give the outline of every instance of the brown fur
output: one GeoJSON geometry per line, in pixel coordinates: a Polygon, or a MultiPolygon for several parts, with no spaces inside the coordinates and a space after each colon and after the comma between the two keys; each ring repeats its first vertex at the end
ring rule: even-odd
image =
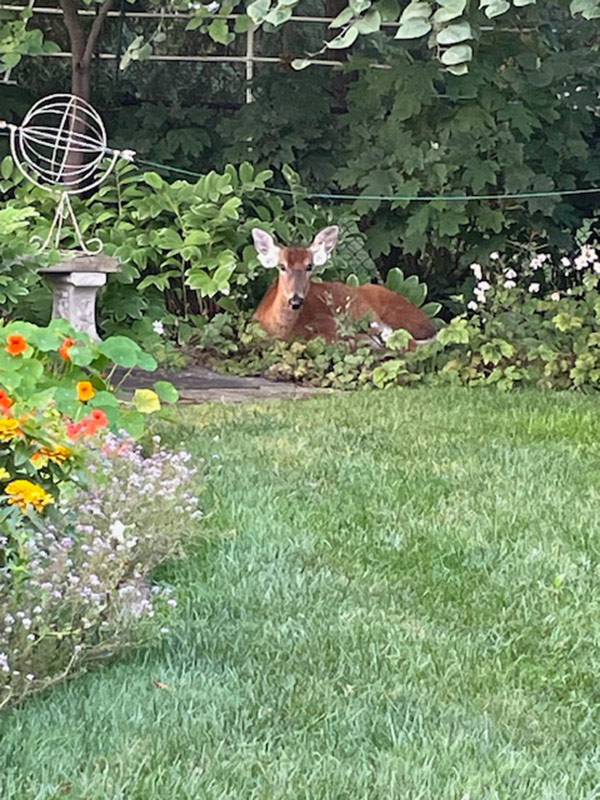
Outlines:
{"type": "MultiPolygon", "coordinates": [[[[349,313],[356,321],[370,315],[373,320],[384,324],[394,329],[405,329],[416,339],[428,339],[435,336],[436,330],[427,315],[404,297],[384,287],[370,284],[354,287],[338,282],[310,283],[303,307],[297,311],[291,310],[280,286],[281,277],[270,287],[257,308],[254,317],[269,334],[282,339],[303,338],[308,339],[320,336],[330,341],[339,339],[335,318],[335,311],[349,313]]],[[[304,265],[303,257],[299,253],[293,255],[288,263],[301,261],[304,265]]],[[[303,248],[289,248],[296,251],[303,248]]]]}

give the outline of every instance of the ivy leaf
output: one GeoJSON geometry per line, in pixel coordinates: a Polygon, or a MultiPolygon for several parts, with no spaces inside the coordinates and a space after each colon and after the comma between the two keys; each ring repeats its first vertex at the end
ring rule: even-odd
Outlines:
{"type": "Polygon", "coordinates": [[[572,0],[570,7],[570,11],[572,15],[580,13],[584,19],[592,19],[600,17],[600,4],[599,0],[572,0]]]}
{"type": "Polygon", "coordinates": [[[460,22],[448,26],[439,31],[436,38],[439,45],[451,45],[460,43],[473,37],[471,26],[468,22],[460,22]]]}
{"type": "Polygon", "coordinates": [[[270,0],[254,0],[247,8],[247,13],[254,23],[258,25],[262,22],[268,13],[271,5],[270,0]]]}
{"type": "Polygon", "coordinates": [[[228,45],[235,39],[235,35],[229,31],[227,20],[221,19],[214,19],[208,28],[208,33],[212,40],[223,45],[228,45]]]}
{"type": "Polygon", "coordinates": [[[353,25],[349,27],[341,34],[331,41],[327,43],[327,47],[331,49],[343,49],[352,45],[356,40],[358,36],[358,29],[353,25]]]}
{"type": "Polygon", "coordinates": [[[285,8],[277,7],[269,12],[266,16],[264,21],[276,27],[277,27],[288,21],[292,15],[292,8],[285,8]]]}
{"type": "Polygon", "coordinates": [[[370,34],[379,31],[381,26],[381,14],[377,11],[370,11],[361,18],[356,20],[355,25],[360,34],[370,34]]]}
{"type": "Polygon", "coordinates": [[[456,45],[445,50],[441,57],[441,61],[446,65],[454,65],[461,64],[472,60],[473,52],[471,45],[456,45]]]}
{"type": "Polygon", "coordinates": [[[12,68],[18,65],[21,59],[21,54],[16,52],[7,52],[2,57],[2,61],[6,68],[12,68]]]}
{"type": "Polygon", "coordinates": [[[350,8],[356,16],[363,13],[365,11],[370,8],[372,0],[349,0],[349,4],[350,8]]]}
{"type": "Polygon", "coordinates": [[[397,39],[410,39],[419,38],[427,34],[431,30],[432,26],[428,20],[415,18],[416,19],[410,19],[403,23],[399,26],[394,38],[397,39]]]}
{"type": "Polygon", "coordinates": [[[480,0],[480,9],[485,9],[486,16],[491,19],[504,13],[510,9],[510,3],[506,0],[480,0]]]}
{"type": "Polygon", "coordinates": [[[328,27],[331,29],[336,29],[344,26],[349,23],[352,19],[354,15],[353,10],[349,7],[345,7],[333,20],[328,27]]]}
{"type": "Polygon", "coordinates": [[[463,14],[466,6],[466,0],[438,0],[438,2],[441,7],[435,13],[433,18],[435,23],[442,23],[450,21],[459,17],[463,14]]]}
{"type": "Polygon", "coordinates": [[[304,69],[311,65],[311,61],[308,59],[294,59],[291,63],[292,69],[299,71],[304,69]]]}

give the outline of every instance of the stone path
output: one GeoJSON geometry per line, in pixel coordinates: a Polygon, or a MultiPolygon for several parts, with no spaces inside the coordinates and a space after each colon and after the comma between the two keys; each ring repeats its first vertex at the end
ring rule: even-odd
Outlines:
{"type": "MultiPolygon", "coordinates": [[[[295,400],[302,399],[315,394],[330,391],[316,388],[300,387],[290,383],[270,381],[259,377],[241,377],[230,375],[221,375],[203,366],[192,366],[185,369],[169,372],[160,369],[151,373],[135,369],[127,378],[122,386],[129,391],[138,388],[151,388],[157,380],[168,380],[178,389],[181,403],[197,403],[212,402],[235,403],[259,400],[290,399],[295,400]]],[[[114,379],[118,382],[124,371],[115,373],[114,379]]]]}

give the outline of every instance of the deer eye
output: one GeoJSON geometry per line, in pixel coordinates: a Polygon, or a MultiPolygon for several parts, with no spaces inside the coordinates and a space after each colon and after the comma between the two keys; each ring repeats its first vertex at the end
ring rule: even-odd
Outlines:
{"type": "Polygon", "coordinates": [[[313,266],[312,264],[308,264],[306,268],[307,273],[308,272],[311,272],[313,268],[313,266]]]}
{"type": "Polygon", "coordinates": [[[280,265],[279,268],[281,272],[285,272],[286,270],[286,266],[284,265],[280,265]]]}

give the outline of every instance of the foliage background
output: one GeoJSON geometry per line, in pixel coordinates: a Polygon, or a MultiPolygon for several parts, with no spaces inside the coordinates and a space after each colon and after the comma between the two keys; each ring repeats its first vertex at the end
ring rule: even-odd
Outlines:
{"type": "MultiPolygon", "coordinates": [[[[468,265],[498,250],[508,254],[543,247],[551,252],[572,249],[577,232],[598,214],[598,194],[513,199],[409,202],[373,200],[371,196],[425,196],[548,192],[593,187],[598,179],[597,23],[593,3],[480,3],[439,2],[454,26],[467,20],[475,54],[466,74],[454,75],[431,55],[431,37],[396,38],[382,26],[358,37],[349,50],[330,43],[341,27],[328,31],[324,25],[263,24],[256,34],[256,52],[281,58],[280,65],[256,65],[252,104],[244,105],[243,64],[177,64],[143,61],[149,54],[243,54],[242,24],[209,19],[201,8],[187,32],[182,22],[109,18],[103,27],[98,50],[125,54],[126,70],[107,60],[94,64],[91,98],[106,120],[112,144],[136,148],[141,160],[165,164],[199,174],[247,161],[259,173],[273,169],[272,187],[289,188],[285,166],[291,167],[299,184],[312,191],[355,195],[357,199],[306,202],[300,211],[289,197],[270,197],[262,221],[279,225],[278,233],[288,239],[309,237],[321,220],[339,220],[359,244],[338,260],[339,278],[358,271],[361,280],[383,279],[395,265],[427,281],[431,296],[445,303],[447,316],[458,309],[454,297],[470,289],[468,265]],[[291,59],[317,50],[329,39],[328,59],[337,55],[344,64],[340,70],[313,67],[295,72],[291,59]],[[368,68],[373,61],[388,66],[386,70],[368,68]]],[[[158,252],[142,270],[131,253],[136,244],[112,241],[126,269],[108,291],[106,325],[135,325],[152,306],[155,318],[186,318],[190,303],[194,311],[214,313],[219,308],[157,291],[171,267],[158,252]]],[[[22,56],[12,75],[18,84],[0,87],[0,104],[6,117],[18,119],[35,98],[69,86],[70,68],[68,60],[22,56]]],[[[231,219],[239,237],[226,245],[236,258],[236,279],[229,295],[243,306],[255,304],[269,278],[257,270],[246,250],[248,229],[231,219]]],[[[18,42],[22,54],[70,46],[61,17],[34,17],[23,30],[12,27],[3,41],[18,42]]],[[[354,2],[348,6],[354,17],[377,12],[381,19],[403,19],[433,3],[354,2]]],[[[118,208],[123,224],[131,224],[134,203],[158,190],[138,178],[130,180],[131,205],[118,208]]],[[[286,3],[297,14],[323,13],[322,3],[286,3]]],[[[257,198],[243,195],[243,220],[257,218],[257,198]]],[[[89,206],[111,239],[123,234],[110,227],[114,218],[98,216],[99,206],[89,206]]],[[[345,1],[329,0],[325,13],[347,15],[345,1]]],[[[248,4],[224,4],[220,11],[243,11],[248,4]]],[[[157,9],[150,3],[135,5],[136,10],[157,9]]],[[[249,13],[258,19],[258,3],[249,13]]],[[[175,224],[162,218],[162,227],[175,224]]]]}

